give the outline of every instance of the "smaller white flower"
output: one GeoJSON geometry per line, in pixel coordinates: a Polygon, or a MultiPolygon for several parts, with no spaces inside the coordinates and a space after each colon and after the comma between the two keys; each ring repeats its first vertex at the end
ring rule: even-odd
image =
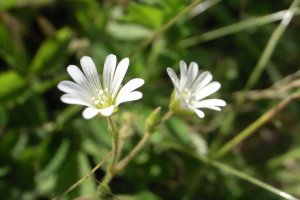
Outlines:
{"type": "Polygon", "coordinates": [[[117,60],[115,55],[111,54],[106,57],[104,65],[103,76],[103,81],[101,82],[95,65],[91,58],[87,56],[82,57],[80,61],[83,72],[75,65],[69,65],[67,69],[69,74],[75,82],[66,80],[62,81],[58,84],[58,89],[59,89],[67,94],[61,95],[61,101],[68,104],[74,104],[88,106],[84,110],[82,114],[85,119],[89,119],[97,115],[106,117],[110,116],[116,111],[120,103],[137,100],[142,98],[142,93],[134,90],[138,88],[144,84],[144,80],[139,78],[132,79],[122,87],[121,85],[129,65],[129,59],[127,58],[122,59],[116,67],[117,60]]]}
{"type": "Polygon", "coordinates": [[[199,108],[206,108],[219,111],[222,109],[218,108],[226,105],[226,102],[220,99],[214,99],[202,100],[220,89],[221,85],[220,83],[215,81],[211,83],[212,77],[210,72],[206,71],[198,75],[198,71],[199,71],[197,63],[191,62],[187,70],[187,65],[184,61],[180,61],[180,80],[177,76],[173,69],[167,68],[168,75],[169,75],[174,85],[175,89],[175,93],[172,97],[170,106],[173,111],[177,113],[188,113],[195,112],[202,119],[205,115],[203,111],[199,110],[199,108]]]}

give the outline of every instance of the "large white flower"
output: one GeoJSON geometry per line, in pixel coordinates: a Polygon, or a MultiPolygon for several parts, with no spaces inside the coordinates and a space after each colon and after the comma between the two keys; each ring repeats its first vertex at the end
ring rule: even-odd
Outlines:
{"type": "Polygon", "coordinates": [[[208,108],[214,110],[220,111],[220,106],[225,106],[226,102],[220,99],[214,99],[202,100],[206,97],[212,94],[217,91],[221,87],[220,83],[215,81],[211,83],[212,77],[210,72],[206,71],[198,75],[199,71],[197,63],[193,62],[190,63],[189,68],[187,68],[187,64],[183,61],[180,61],[180,80],[177,76],[173,69],[167,68],[168,75],[169,75],[174,85],[175,89],[175,93],[172,98],[170,106],[173,111],[181,113],[186,112],[195,112],[202,119],[205,115],[203,111],[199,110],[199,108],[208,108]]]}
{"type": "Polygon", "coordinates": [[[144,84],[144,80],[139,78],[132,79],[122,87],[121,85],[129,65],[129,59],[127,58],[122,59],[116,67],[116,55],[109,54],[106,58],[104,65],[103,76],[103,81],[101,82],[95,65],[91,58],[86,56],[82,57],[80,61],[83,72],[75,65],[69,65],[67,69],[69,74],[75,82],[65,80],[60,82],[57,88],[66,93],[60,97],[62,102],[69,104],[74,104],[88,106],[84,110],[82,114],[85,119],[89,119],[97,115],[107,117],[113,114],[117,109],[120,103],[137,100],[142,98],[142,93],[134,90],[138,88],[144,84]]]}

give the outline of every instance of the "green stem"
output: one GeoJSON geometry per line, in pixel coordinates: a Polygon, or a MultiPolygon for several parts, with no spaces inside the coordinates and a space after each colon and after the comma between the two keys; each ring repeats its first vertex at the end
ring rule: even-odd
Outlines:
{"type": "Polygon", "coordinates": [[[145,133],[143,137],[130,153],[123,159],[119,162],[115,169],[117,171],[121,170],[125,167],[126,167],[129,162],[135,157],[135,155],[139,153],[140,151],[145,145],[149,139],[151,135],[150,133],[145,133]]]}
{"type": "Polygon", "coordinates": [[[77,187],[83,182],[87,179],[93,174],[94,174],[95,171],[103,165],[111,155],[114,152],[112,151],[108,153],[106,157],[93,168],[89,173],[90,174],[88,174],[79,180],[67,189],[66,191],[54,198],[51,200],[57,200],[64,196],[65,195],[70,192],[77,187]]]}
{"type": "MultiPolygon", "coordinates": [[[[149,139],[151,135],[151,133],[146,132],[143,137],[131,152],[122,160],[119,163],[116,167],[116,171],[118,171],[126,167],[129,162],[136,156],[145,145],[149,139]]],[[[170,109],[161,119],[160,122],[160,124],[164,123],[173,113],[170,109]]]]}
{"type": "Polygon", "coordinates": [[[170,148],[181,152],[191,156],[200,161],[206,164],[210,165],[219,169],[223,171],[225,171],[232,175],[251,183],[259,187],[269,191],[286,199],[293,200],[298,200],[298,199],[287,193],[259,180],[233,168],[222,163],[208,158],[203,156],[197,155],[194,153],[181,146],[176,144],[170,143],[169,146],[170,148]]]}
{"type": "Polygon", "coordinates": [[[220,148],[220,150],[215,154],[215,158],[217,158],[217,159],[221,157],[233,148],[255,132],[255,131],[263,125],[268,121],[277,113],[285,107],[293,100],[300,97],[300,95],[296,93],[289,96],[280,102],[279,104],[268,111],[256,120],[243,130],[239,133],[238,132],[237,136],[232,139],[220,148]]]}
{"type": "Polygon", "coordinates": [[[242,172],[228,166],[217,161],[211,161],[211,160],[206,163],[210,165],[220,169],[229,173],[233,175],[249,182],[264,189],[269,191],[282,197],[286,199],[293,200],[298,200],[298,199],[289,194],[278,189],[257,179],[250,176],[242,172]]]}
{"type": "MultiPolygon", "coordinates": [[[[209,41],[232,34],[245,30],[250,28],[259,26],[273,22],[280,20],[282,20],[286,11],[287,10],[282,10],[284,11],[281,11],[270,14],[252,19],[248,19],[234,24],[217,29],[210,31],[204,33],[199,35],[188,38],[183,40],[178,43],[178,46],[182,48],[187,48],[196,45],[200,43],[209,41]]],[[[300,8],[296,8],[294,15],[299,15],[300,13],[300,8]]]]}
{"type": "MultiPolygon", "coordinates": [[[[114,170],[117,160],[119,152],[118,147],[119,149],[119,138],[117,129],[112,117],[107,117],[107,118],[109,125],[109,132],[111,133],[112,139],[112,147],[113,153],[112,160],[108,166],[106,173],[101,183],[105,185],[108,185],[112,179],[115,173],[115,170],[114,170]]],[[[102,194],[97,194],[98,196],[102,194]]]]}
{"type": "Polygon", "coordinates": [[[178,14],[174,17],[171,19],[154,33],[151,37],[144,41],[130,53],[128,57],[130,57],[134,55],[142,49],[150,44],[155,38],[166,30],[174,24],[178,19],[184,15],[195,6],[204,0],[195,0],[188,6],[178,14]]]}
{"type": "Polygon", "coordinates": [[[248,79],[246,85],[243,90],[242,94],[238,99],[236,104],[236,108],[232,111],[223,123],[221,127],[221,131],[222,129],[224,134],[225,134],[229,133],[230,129],[226,128],[229,127],[233,123],[236,117],[236,114],[242,104],[245,102],[246,98],[246,94],[254,85],[269,62],[272,55],[279,40],[285,31],[294,15],[298,9],[299,4],[299,0],[294,0],[290,7],[286,12],[285,10],[285,14],[282,18],[281,22],[276,28],[273,32],[258,61],[248,79]]]}
{"type": "Polygon", "coordinates": [[[116,127],[116,125],[112,118],[113,117],[107,117],[107,119],[109,123],[110,131],[112,135],[112,141],[114,153],[111,164],[110,169],[111,173],[113,171],[116,163],[119,156],[117,155],[120,153],[119,150],[119,136],[118,131],[116,127]]]}
{"type": "Polygon", "coordinates": [[[269,61],[272,55],[279,40],[280,39],[287,28],[296,11],[298,6],[299,6],[300,0],[294,0],[290,7],[285,13],[285,14],[282,19],[281,22],[272,34],[260,58],[250,76],[248,80],[244,89],[244,92],[240,99],[238,100],[237,104],[238,106],[244,103],[246,96],[246,92],[253,87],[256,82],[269,61]]]}
{"type": "Polygon", "coordinates": [[[173,113],[170,109],[161,119],[160,123],[163,123],[172,116],[173,113]]]}

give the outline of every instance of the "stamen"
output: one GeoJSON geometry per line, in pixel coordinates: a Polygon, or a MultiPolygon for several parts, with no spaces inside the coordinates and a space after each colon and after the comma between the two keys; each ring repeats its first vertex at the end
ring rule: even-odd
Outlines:
{"type": "Polygon", "coordinates": [[[98,96],[103,94],[104,93],[103,90],[99,90],[98,95],[98,96]]]}

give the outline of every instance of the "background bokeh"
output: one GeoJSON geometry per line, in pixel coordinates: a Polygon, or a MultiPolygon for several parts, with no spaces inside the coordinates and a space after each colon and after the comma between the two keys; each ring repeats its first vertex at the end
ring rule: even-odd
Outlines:
{"type": "MultiPolygon", "coordinates": [[[[171,67],[179,73],[179,60],[196,61],[202,71],[209,70],[223,86],[214,96],[225,100],[229,104],[220,112],[205,110],[206,118],[200,119],[196,116],[173,116],[155,132],[142,152],[111,181],[109,197],[115,199],[282,199],[276,195],[220,169],[204,163],[177,148],[176,144],[202,155],[213,156],[224,144],[281,101],[297,90],[299,86],[300,25],[299,10],[297,6],[293,19],[272,49],[273,53],[260,73],[252,74],[271,36],[279,25],[284,13],[269,15],[290,8],[291,0],[276,1],[264,0],[260,1],[236,0],[221,1],[209,0],[180,17],[171,27],[154,38],[149,45],[132,54],[133,50],[192,2],[188,0],[42,0],[1,0],[0,5],[0,197],[9,200],[50,199],[58,195],[87,173],[111,151],[111,140],[105,119],[84,120],[81,115],[82,106],[64,105],[60,100],[61,93],[56,86],[59,81],[69,78],[65,68],[70,64],[79,65],[80,58],[85,55],[92,57],[101,75],[104,61],[108,54],[115,54],[119,60],[130,55],[130,66],[124,82],[136,77],[144,78],[146,82],[141,90],[145,96],[140,101],[122,104],[116,117],[119,127],[128,129],[125,139],[123,156],[129,152],[143,135],[144,119],[156,106],[161,106],[163,112],[167,112],[173,86],[166,72],[166,67],[171,67]],[[247,87],[251,73],[255,81],[247,87]]],[[[257,128],[250,137],[241,142],[219,160],[225,164],[300,198],[300,123],[299,100],[293,100],[263,125],[257,128]]],[[[61,199],[93,196],[106,168],[106,163],[94,175],[61,199]]]]}

